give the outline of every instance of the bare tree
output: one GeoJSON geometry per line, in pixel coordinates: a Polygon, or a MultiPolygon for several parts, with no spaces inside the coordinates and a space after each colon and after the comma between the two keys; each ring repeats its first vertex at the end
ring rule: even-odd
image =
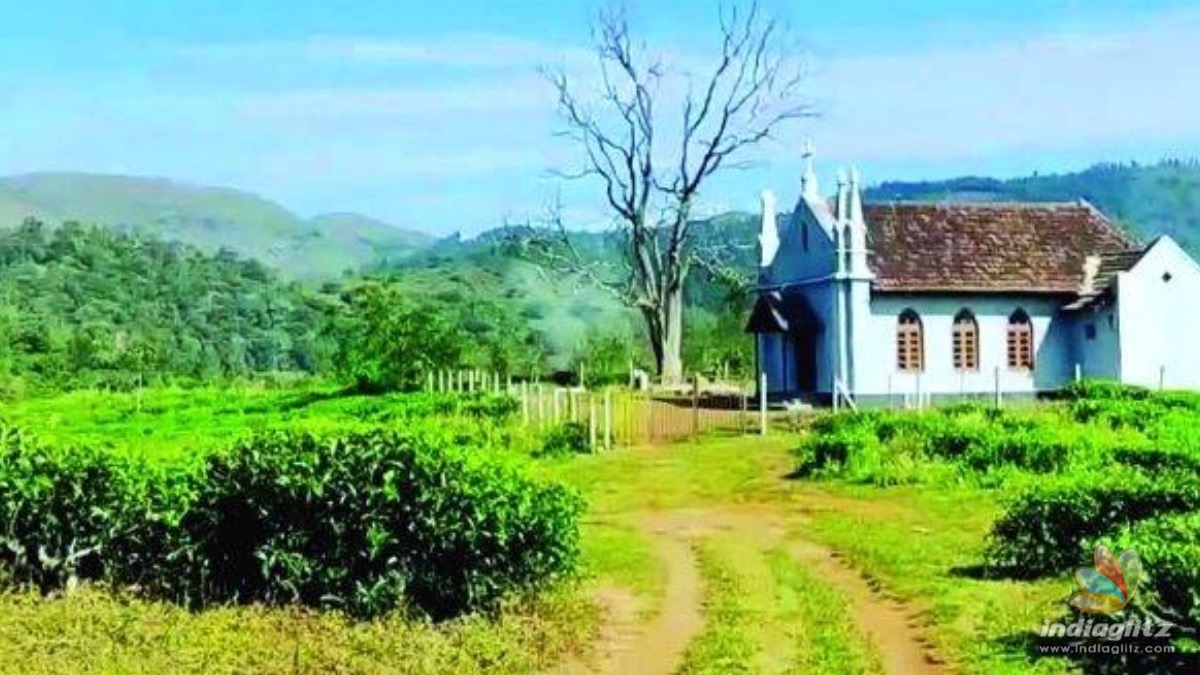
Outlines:
{"type": "Polygon", "coordinates": [[[719,13],[720,48],[700,78],[684,72],[677,79],[667,72],[662,59],[651,56],[646,46],[635,42],[623,11],[603,13],[593,28],[600,82],[596,91],[580,94],[586,89],[562,71],[548,72],[566,128],[562,135],[576,142],[585,152],[582,170],[558,174],[572,180],[593,180],[601,187],[624,253],[616,270],[575,248],[559,203],[551,210],[551,236],[538,247],[542,260],[607,289],[643,316],[659,376],[669,383],[682,379],[683,289],[690,270],[701,265],[720,276],[728,274],[728,267],[720,264],[718,252],[697,246],[693,232],[693,210],[706,181],[720,171],[744,166],[746,151],[768,139],[784,123],[810,114],[800,100],[800,68],[794,54],[787,53],[785,34],[755,3],[745,8],[729,7],[719,13]],[[660,106],[672,109],[664,116],[660,106]],[[681,91],[670,91],[679,82],[681,91]]]}

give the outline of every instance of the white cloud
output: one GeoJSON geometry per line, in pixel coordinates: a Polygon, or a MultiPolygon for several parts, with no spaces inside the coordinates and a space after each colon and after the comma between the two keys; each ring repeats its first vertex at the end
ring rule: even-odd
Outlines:
{"type": "Polygon", "coordinates": [[[825,117],[815,126],[825,145],[836,147],[837,154],[871,159],[904,157],[913,160],[952,159],[1016,151],[1047,152],[1084,146],[1145,141],[1200,141],[1200,88],[1194,86],[1194,64],[1200,63],[1200,12],[1183,11],[1099,32],[1066,31],[973,48],[936,49],[910,53],[836,58],[828,62],[814,82],[825,117]]]}

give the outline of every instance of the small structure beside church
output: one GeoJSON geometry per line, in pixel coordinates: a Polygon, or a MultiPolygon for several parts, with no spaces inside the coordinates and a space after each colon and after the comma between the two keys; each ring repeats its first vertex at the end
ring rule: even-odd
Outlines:
{"type": "Polygon", "coordinates": [[[1200,347],[1191,341],[1200,334],[1200,266],[1167,235],[1141,246],[1088,203],[863,203],[858,172],[840,173],[835,197],[821,195],[809,151],[798,201],[790,216],[778,218],[773,193],[763,192],[757,298],[746,329],[756,335],[759,370],[766,375],[768,394],[774,399],[883,405],[1002,394],[1031,396],[1060,388],[1080,376],[1154,387],[1200,389],[1200,347]]]}

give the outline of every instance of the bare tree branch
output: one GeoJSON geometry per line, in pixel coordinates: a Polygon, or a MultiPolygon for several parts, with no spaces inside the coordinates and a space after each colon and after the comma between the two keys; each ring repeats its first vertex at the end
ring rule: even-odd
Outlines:
{"type": "Polygon", "coordinates": [[[555,204],[541,233],[555,233],[538,248],[543,264],[568,271],[606,290],[643,314],[660,371],[665,377],[678,377],[683,287],[693,266],[705,269],[711,276],[735,283],[736,272],[710,247],[697,247],[693,234],[694,210],[703,187],[716,172],[746,166],[745,152],[769,139],[786,124],[812,113],[800,100],[802,74],[779,26],[754,3],[732,6],[718,14],[719,48],[701,83],[689,81],[679,106],[681,126],[665,139],[660,132],[671,129],[658,118],[660,107],[670,102],[663,86],[666,67],[633,38],[626,15],[620,9],[601,13],[593,29],[597,60],[598,90],[588,95],[563,72],[543,71],[553,87],[565,126],[562,136],[575,142],[582,150],[583,168],[554,174],[569,180],[595,180],[600,184],[619,231],[623,270],[615,274],[575,248],[563,220],[561,204],[555,204]]]}

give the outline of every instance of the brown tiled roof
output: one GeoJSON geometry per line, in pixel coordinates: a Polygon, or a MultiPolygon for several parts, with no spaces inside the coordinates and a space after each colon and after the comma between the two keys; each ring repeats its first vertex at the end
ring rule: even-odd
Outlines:
{"type": "Polygon", "coordinates": [[[1102,255],[1097,258],[1098,263],[1094,277],[1089,283],[1086,279],[1079,297],[1076,301],[1064,308],[1068,310],[1082,309],[1087,307],[1109,295],[1118,273],[1129,271],[1138,263],[1153,244],[1144,248],[1132,249],[1120,252],[1102,255]]]}
{"type": "Polygon", "coordinates": [[[1119,256],[1135,246],[1114,224],[1085,202],[1046,204],[991,203],[983,204],[872,204],[865,207],[871,267],[876,276],[875,287],[883,291],[948,291],[1078,293],[1085,280],[1085,260],[1090,256],[1119,256]]]}

